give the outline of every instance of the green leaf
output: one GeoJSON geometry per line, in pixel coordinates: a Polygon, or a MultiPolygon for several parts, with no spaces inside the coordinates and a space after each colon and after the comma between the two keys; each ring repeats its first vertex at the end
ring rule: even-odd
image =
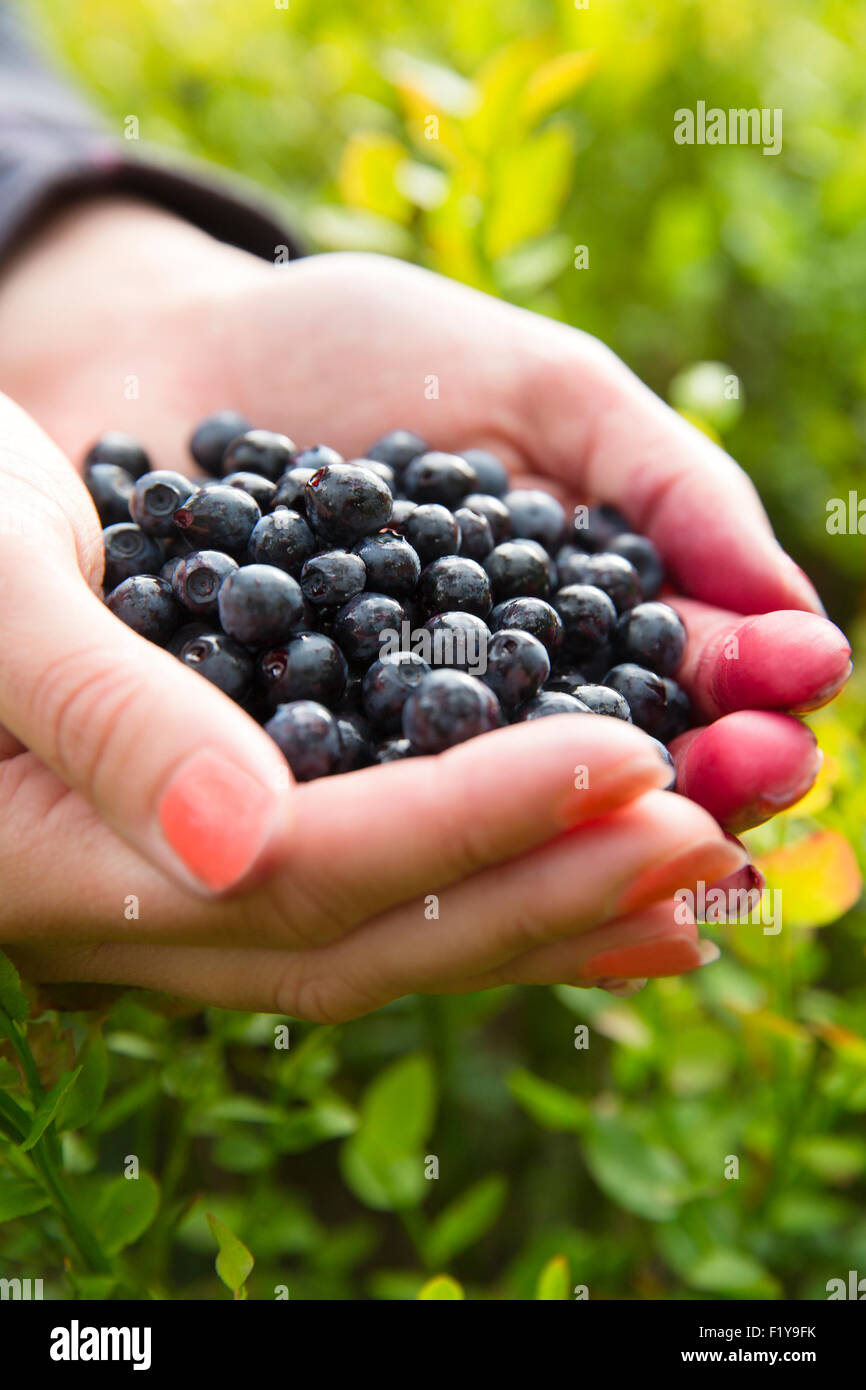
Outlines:
{"type": "Polygon", "coordinates": [[[93,1224],[96,1233],[106,1253],[114,1254],[138,1240],[155,1218],[159,1205],[159,1189],[155,1179],[149,1173],[140,1173],[138,1178],[119,1177],[103,1184],[95,1205],[93,1224]]]}
{"type": "Polygon", "coordinates": [[[507,1183],[500,1175],[492,1174],[480,1180],[445,1208],[432,1225],[426,1244],[426,1252],[430,1265],[447,1264],[458,1254],[480,1239],[496,1221],[502,1208],[507,1190],[507,1183]]]}
{"type": "Polygon", "coordinates": [[[0,1223],[37,1212],[48,1205],[49,1197],[41,1185],[25,1178],[13,1177],[0,1177],[0,1223]]]}
{"type": "Polygon", "coordinates": [[[28,1002],[17,971],[7,956],[0,950],[0,1006],[15,1022],[24,1023],[28,1019],[30,1011],[28,1002]]]}
{"type": "Polygon", "coordinates": [[[546,127],[539,133],[509,150],[508,158],[497,165],[497,175],[485,232],[485,245],[488,256],[495,261],[530,239],[544,235],[553,229],[571,180],[573,160],[573,138],[569,128],[561,123],[546,127]]]}
{"type": "Polygon", "coordinates": [[[248,1249],[232,1232],[228,1227],[211,1213],[207,1213],[207,1220],[219,1250],[215,1264],[217,1274],[224,1284],[233,1292],[236,1299],[244,1296],[243,1289],[254,1264],[254,1258],[248,1249]]]}
{"type": "Polygon", "coordinates": [[[563,104],[587,81],[597,67],[597,55],[591,50],[561,52],[536,68],[526,85],[521,106],[522,115],[529,121],[538,121],[563,104]]]}
{"type": "Polygon", "coordinates": [[[748,1254],[728,1249],[717,1249],[701,1257],[693,1267],[688,1276],[688,1281],[693,1287],[709,1293],[750,1295],[758,1297],[762,1291],[765,1296],[771,1296],[776,1283],[768,1271],[748,1254]]]}
{"type": "Polygon", "coordinates": [[[569,1266],[566,1257],[562,1255],[558,1255],[551,1258],[542,1269],[537,1282],[535,1298],[542,1301],[568,1300],[570,1296],[570,1287],[569,1266]]]}
{"type": "Polygon", "coordinates": [[[341,1163],[346,1180],[362,1201],[375,1208],[398,1210],[418,1204],[425,1187],[421,1147],[428,1137],[433,1121],[435,1098],[434,1074],[429,1058],[416,1053],[389,1066],[370,1085],[362,1098],[358,1131],[345,1144],[341,1152],[341,1163]]]}
{"type": "Polygon", "coordinates": [[[300,1152],[332,1139],[343,1137],[354,1132],[358,1124],[358,1118],[352,1108],[335,1096],[292,1111],[283,1122],[269,1136],[274,1147],[281,1153],[291,1153],[300,1152]]]}
{"type": "Polygon", "coordinates": [[[510,1074],[507,1084],[513,1096],[538,1124],[547,1129],[557,1131],[577,1131],[583,1128],[589,1119],[590,1113],[588,1106],[581,1098],[552,1083],[543,1080],[524,1069],[517,1069],[510,1074]]]}
{"type": "Polygon", "coordinates": [[[435,1102],[435,1083],[433,1069],[429,1058],[422,1054],[414,1054],[393,1064],[382,1071],[365,1092],[360,1108],[359,1136],[367,1147],[376,1147],[394,1153],[406,1154],[413,1151],[426,1140],[432,1127],[435,1102]]]}
{"type": "Polygon", "coordinates": [[[662,1221],[672,1219],[688,1194],[686,1175],[680,1160],[673,1151],[646,1141],[634,1128],[618,1117],[595,1118],[586,1137],[584,1155],[588,1167],[596,1183],[617,1205],[649,1220],[662,1221]]]}
{"type": "Polygon", "coordinates": [[[108,1056],[106,1044],[100,1028],[90,1033],[76,1060],[80,1063],[80,1075],[76,1086],[67,1093],[57,1111],[57,1129],[65,1131],[77,1130],[88,1124],[99,1110],[104,1096],[108,1075],[108,1056]]]}
{"type": "Polygon", "coordinates": [[[466,1298],[463,1289],[459,1283],[451,1277],[446,1275],[438,1275],[429,1280],[422,1288],[417,1296],[419,1301],[459,1301],[466,1298]]]}
{"type": "Polygon", "coordinates": [[[64,1098],[79,1078],[82,1069],[80,1065],[74,1071],[63,1073],[56,1084],[45,1094],[34,1113],[30,1129],[20,1148],[26,1152],[34,1147],[54,1118],[64,1098]]]}
{"type": "Polygon", "coordinates": [[[354,1135],[343,1147],[340,1156],[341,1169],[346,1182],[359,1199],[372,1208],[378,1210],[405,1210],[418,1204],[427,1185],[423,1172],[423,1159],[421,1154],[389,1156],[376,1152],[368,1153],[354,1135]]]}

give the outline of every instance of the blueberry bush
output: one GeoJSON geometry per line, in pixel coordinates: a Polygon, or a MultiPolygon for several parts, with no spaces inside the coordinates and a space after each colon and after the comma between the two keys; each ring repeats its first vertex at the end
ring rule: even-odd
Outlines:
{"type": "MultiPolygon", "coordinates": [[[[631,1001],[577,989],[503,990],[461,998],[405,999],[361,1021],[331,1029],[263,1015],[188,1010],[164,999],[94,994],[90,1011],[48,1011],[0,965],[0,1276],[43,1277],[47,1296],[455,1299],[645,1298],[826,1298],[826,1280],[866,1269],[866,916],[859,896],[866,853],[866,687],[856,678],[839,704],[811,719],[828,757],[806,801],[747,837],[770,888],[784,892],[784,928],[777,936],[745,923],[713,929],[723,959],[694,978],[657,982],[631,1001]]],[[[363,247],[410,258],[601,335],[664,396],[727,446],[757,481],[779,532],[862,650],[863,537],[827,529],[827,503],[857,487],[864,442],[866,241],[862,82],[856,52],[864,17],[855,0],[732,0],[722,8],[703,0],[577,5],[568,0],[486,0],[446,8],[432,0],[292,1],[291,7],[94,0],[63,8],[38,0],[48,38],[118,131],[136,113],[143,136],[203,156],[264,183],[314,247],[363,247]],[[717,106],[782,108],[784,151],[676,145],[672,112],[702,99],[717,106]]]]}

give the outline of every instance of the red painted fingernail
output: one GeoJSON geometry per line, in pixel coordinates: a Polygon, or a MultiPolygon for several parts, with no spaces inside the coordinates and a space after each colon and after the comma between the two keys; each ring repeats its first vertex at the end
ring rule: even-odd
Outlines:
{"type": "Polygon", "coordinates": [[[266,844],[275,823],[278,806],[273,791],[216,751],[205,750],[195,754],[176,772],[160,803],[159,818],[165,839],[190,873],[211,892],[222,892],[239,882],[252,868],[266,844]]]}
{"type": "Polygon", "coordinates": [[[596,980],[634,978],[648,978],[677,974],[697,968],[702,962],[698,941],[681,936],[670,936],[602,952],[585,962],[580,971],[580,979],[596,980]]]}
{"type": "Polygon", "coordinates": [[[617,900],[612,915],[619,916],[640,910],[682,888],[689,887],[700,879],[712,883],[735,871],[746,863],[749,856],[743,847],[729,841],[720,839],[707,841],[692,846],[667,861],[649,867],[629,884],[625,891],[617,900]]]}

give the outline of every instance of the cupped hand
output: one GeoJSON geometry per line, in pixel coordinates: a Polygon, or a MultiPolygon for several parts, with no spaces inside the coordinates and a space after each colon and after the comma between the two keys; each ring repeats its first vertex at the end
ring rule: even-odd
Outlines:
{"type": "Polygon", "coordinates": [[[83,483],[61,454],[19,408],[0,398],[0,585],[4,656],[0,672],[0,938],[31,980],[136,984],[204,1001],[323,1020],[351,1017],[408,992],[475,988],[479,979],[568,978],[585,983],[693,969],[704,960],[693,924],[642,915],[677,889],[720,878],[741,866],[745,857],[703,809],[662,790],[670,771],[650,741],[634,726],[594,716],[545,720],[507,728],[433,758],[420,758],[296,787],[275,745],[243,711],[213,686],[118,622],[99,599],[100,528],[83,483]]]}
{"type": "MultiPolygon", "coordinates": [[[[587,787],[567,831],[560,818],[564,769],[586,765],[604,785],[606,768],[630,767],[643,736],[606,720],[558,719],[503,731],[443,756],[291,789],[269,740],[219,693],[125,630],[98,605],[98,528],[82,488],[65,464],[62,488],[43,452],[12,444],[12,473],[26,490],[40,473],[55,551],[41,580],[13,546],[12,584],[27,663],[10,663],[0,716],[8,731],[2,784],[27,822],[34,803],[57,800],[58,833],[75,889],[50,897],[44,865],[7,814],[3,848],[27,846],[0,928],[25,953],[33,978],[111,979],[254,1008],[274,1004],[309,1017],[347,1016],[412,989],[468,988],[506,979],[599,978],[588,965],[601,954],[604,978],[674,972],[700,963],[693,930],[674,919],[669,893],[734,871],[744,857],[692,801],[664,794],[654,763],[595,808],[587,787]],[[219,755],[191,778],[245,806],[232,840],[196,794],[175,796],[176,820],[197,823],[178,855],[160,810],[174,778],[198,749],[219,755]],[[118,916],[116,865],[149,876],[150,920],[118,916]],[[245,897],[200,906],[187,893],[192,881],[209,888],[247,887],[245,897]],[[370,829],[380,820],[397,837],[369,854],[370,829]],[[485,796],[453,795],[464,767],[485,796]],[[582,883],[591,866],[607,878],[586,899],[582,883]],[[341,889],[332,885],[335,842],[347,874],[341,889]],[[481,832],[485,850],[448,871],[481,832]],[[29,645],[28,609],[48,639],[29,645]],[[648,879],[637,908],[623,886],[648,879]],[[406,805],[422,817],[401,840],[406,805]],[[354,810],[354,820],[337,820],[336,800],[354,810]]],[[[590,497],[613,502],[658,543],[678,590],[691,637],[679,676],[710,724],[683,737],[677,750],[680,787],[727,826],[741,828],[800,798],[819,762],[811,733],[788,713],[830,699],[846,678],[850,654],[843,635],[823,618],[813,588],[777,545],[750,482],[725,455],[661,404],[606,349],[586,336],[408,266],[375,257],[328,255],[277,269],[219,244],[165,214],[133,205],[95,204],[62,219],[10,270],[0,308],[0,376],[74,459],[106,427],[124,428],[141,437],[159,466],[186,467],[185,442],[194,419],[227,403],[305,443],[328,440],[350,457],[395,422],[417,430],[441,448],[493,447],[521,477],[538,476],[569,500],[590,497]]]]}

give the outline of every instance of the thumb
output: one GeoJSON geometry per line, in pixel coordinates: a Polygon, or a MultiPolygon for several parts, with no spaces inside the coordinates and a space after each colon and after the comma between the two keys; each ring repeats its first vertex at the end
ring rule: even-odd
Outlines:
{"type": "Polygon", "coordinates": [[[94,806],[99,815],[152,863],[186,887],[217,894],[265,876],[278,862],[287,846],[292,817],[292,778],[282,757],[267,735],[223,693],[117,620],[89,587],[79,568],[79,556],[92,551],[91,518],[82,523],[76,490],[85,491],[70,467],[35,428],[26,440],[26,454],[34,457],[34,469],[26,480],[21,450],[7,469],[9,454],[0,447],[0,517],[22,516],[22,494],[26,495],[25,525],[9,526],[0,555],[0,595],[4,648],[0,663],[0,723],[94,806]]]}

